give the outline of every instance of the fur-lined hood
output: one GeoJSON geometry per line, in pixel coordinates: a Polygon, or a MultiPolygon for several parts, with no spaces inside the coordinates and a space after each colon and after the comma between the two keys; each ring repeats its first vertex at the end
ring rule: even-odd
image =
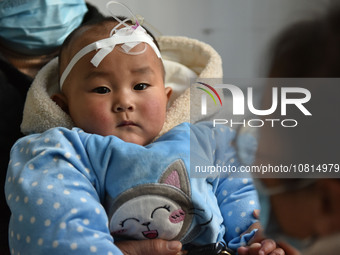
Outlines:
{"type": "MultiPolygon", "coordinates": [[[[194,122],[200,119],[199,107],[200,101],[200,95],[197,90],[190,90],[191,83],[194,79],[213,78],[222,78],[222,63],[221,58],[217,52],[210,46],[200,41],[184,37],[164,36],[157,38],[160,48],[166,72],[165,83],[165,87],[170,86],[173,90],[168,107],[166,120],[160,135],[163,134],[175,126],[183,122],[194,122]],[[192,108],[190,117],[190,99],[192,100],[191,105],[198,105],[192,108]]],[[[53,127],[61,127],[72,128],[74,125],[69,115],[64,112],[50,97],[59,91],[58,76],[58,58],[55,58],[40,70],[32,84],[28,92],[24,110],[23,119],[21,126],[21,130],[24,134],[41,133],[53,127]]]]}

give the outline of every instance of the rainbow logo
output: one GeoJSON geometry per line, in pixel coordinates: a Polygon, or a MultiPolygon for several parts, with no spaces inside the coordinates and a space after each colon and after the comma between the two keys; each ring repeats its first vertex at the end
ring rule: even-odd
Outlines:
{"type": "MultiPolygon", "coordinates": [[[[201,87],[195,87],[198,89],[202,90],[208,94],[212,99],[214,102],[216,106],[217,104],[217,102],[213,94],[208,90],[209,88],[216,96],[218,99],[221,106],[222,106],[222,101],[219,95],[215,89],[212,86],[202,82],[195,82],[202,85],[208,88],[206,89],[201,87]]],[[[206,94],[202,94],[201,101],[201,113],[202,115],[206,115],[207,113],[207,103],[206,94]]]]}

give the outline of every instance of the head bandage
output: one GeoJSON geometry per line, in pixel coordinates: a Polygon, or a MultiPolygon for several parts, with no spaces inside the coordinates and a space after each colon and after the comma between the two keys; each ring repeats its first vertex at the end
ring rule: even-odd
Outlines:
{"type": "MultiPolygon", "coordinates": [[[[152,37],[148,34],[144,28],[140,26],[137,20],[129,9],[125,6],[129,10],[133,17],[136,21],[136,25],[128,25],[126,22],[130,19],[126,19],[122,21],[117,17],[111,13],[114,19],[119,23],[111,30],[110,37],[108,38],[97,41],[90,44],[81,49],[71,60],[65,69],[61,76],[60,81],[60,91],[67,77],[74,66],[81,58],[92,51],[98,51],[91,60],[91,62],[96,68],[106,56],[113,51],[116,45],[120,45],[121,49],[127,54],[135,55],[144,53],[146,49],[146,45],[143,51],[135,52],[129,52],[140,43],[145,43],[149,45],[154,51],[158,57],[158,58],[162,58],[159,50],[154,42],[152,37]],[[123,24],[123,28],[117,29],[123,24]]],[[[107,4],[107,8],[112,3],[124,5],[118,2],[112,1],[107,4]]]]}

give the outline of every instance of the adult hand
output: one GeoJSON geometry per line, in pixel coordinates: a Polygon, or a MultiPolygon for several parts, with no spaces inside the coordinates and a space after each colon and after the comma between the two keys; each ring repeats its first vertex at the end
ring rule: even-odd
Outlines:
{"type": "Polygon", "coordinates": [[[151,240],[129,241],[123,241],[115,243],[123,253],[125,255],[172,255],[181,254],[182,245],[181,242],[177,241],[167,241],[160,239],[153,239],[151,240]]]}

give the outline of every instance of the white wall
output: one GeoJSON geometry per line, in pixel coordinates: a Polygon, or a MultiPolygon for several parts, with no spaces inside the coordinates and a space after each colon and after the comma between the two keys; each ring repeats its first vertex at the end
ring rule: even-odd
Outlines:
{"type": "MultiPolygon", "coordinates": [[[[146,20],[159,30],[163,35],[179,35],[186,36],[198,39],[210,44],[221,54],[224,66],[224,76],[236,78],[243,77],[265,77],[265,53],[270,39],[282,29],[286,25],[302,18],[309,17],[324,10],[327,4],[333,0],[121,0],[121,2],[126,3],[134,13],[144,16],[146,20]]],[[[97,6],[104,14],[108,15],[105,6],[108,0],[86,0],[97,6]]]]}

